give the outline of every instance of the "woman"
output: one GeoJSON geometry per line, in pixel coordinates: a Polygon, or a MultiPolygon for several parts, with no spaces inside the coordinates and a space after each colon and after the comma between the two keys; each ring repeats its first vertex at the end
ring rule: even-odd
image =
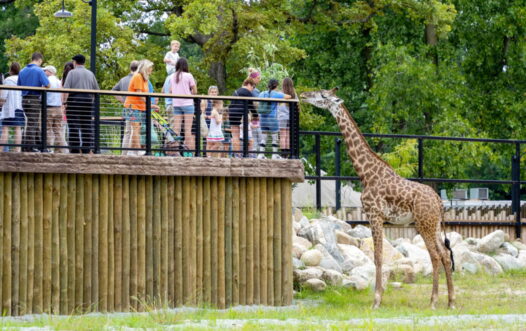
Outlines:
{"type": "Polygon", "coordinates": [[[258,88],[257,90],[257,86],[260,82],[261,80],[261,74],[257,69],[253,68],[249,68],[248,71],[248,77],[246,78],[250,78],[254,81],[255,85],[253,90],[252,93],[254,97],[259,97],[260,92],[258,88]]]}
{"type": "MultiPolygon", "coordinates": [[[[146,98],[138,96],[127,96],[124,105],[126,109],[126,119],[131,123],[131,141],[130,148],[141,148],[140,141],[141,124],[145,122],[146,98]]],[[[137,71],[132,77],[128,89],[129,92],[140,92],[145,93],[149,92],[149,88],[148,84],[149,78],[153,70],[153,63],[148,60],[142,60],[139,64],[137,71]]],[[[138,151],[130,151],[127,155],[139,155],[138,151]]],[[[158,109],[158,105],[152,104],[151,109],[158,109]]]]}
{"type": "MultiPolygon", "coordinates": [[[[271,134],[272,140],[272,153],[273,151],[272,159],[280,159],[281,157],[277,154],[278,150],[278,138],[279,126],[277,118],[277,102],[260,102],[258,110],[260,113],[260,125],[262,132],[262,138],[260,142],[260,153],[257,158],[265,158],[264,154],[266,147],[267,134],[271,134]],[[268,111],[263,112],[264,108],[268,108],[268,111]]],[[[279,82],[275,79],[271,79],[268,84],[268,90],[260,93],[259,98],[290,99],[291,95],[282,93],[277,91],[277,87],[279,86],[279,82]]]]}
{"type": "MultiPolygon", "coordinates": [[[[193,99],[188,99],[174,98],[172,103],[173,107],[172,127],[177,135],[180,136],[182,123],[184,120],[184,132],[185,136],[184,143],[190,150],[195,150],[195,140],[192,134],[192,126],[195,109],[193,99]]],[[[193,95],[197,94],[197,88],[195,80],[192,74],[189,72],[187,59],[183,58],[179,58],[176,65],[176,71],[172,79],[170,93],[178,95],[193,95]]]]}
{"type": "MultiPolygon", "coordinates": [[[[241,122],[243,118],[245,110],[245,100],[233,100],[229,106],[228,110],[229,116],[229,122],[231,130],[232,140],[232,145],[233,153],[237,153],[237,156],[242,152],[240,146],[240,128],[241,122]]],[[[255,81],[251,78],[247,78],[243,83],[241,88],[236,90],[233,95],[237,97],[253,97],[252,93],[256,85],[255,81]]],[[[254,109],[253,101],[248,101],[247,103],[249,112],[253,111],[254,109]]]]}
{"type": "MultiPolygon", "coordinates": [[[[290,125],[289,121],[290,115],[290,103],[281,103],[278,107],[278,118],[280,133],[280,148],[284,155],[286,156],[289,151],[289,147],[290,125]]],[[[288,77],[283,80],[282,85],[284,94],[290,95],[292,99],[296,99],[296,94],[293,82],[291,78],[288,77]]]]}
{"type": "MultiPolygon", "coordinates": [[[[202,115],[204,112],[206,122],[208,129],[210,129],[211,117],[210,117],[212,112],[213,104],[213,100],[207,99],[209,100],[202,100],[201,103],[201,111],[202,115]]],[[[219,91],[217,86],[211,85],[208,89],[208,95],[211,96],[217,96],[219,95],[219,91]]],[[[205,139],[204,144],[204,148],[206,151],[207,147],[207,139],[205,139]]],[[[195,122],[194,125],[195,127],[195,122]]]]}
{"type": "MultiPolygon", "coordinates": [[[[13,126],[15,131],[14,138],[14,144],[20,145],[22,141],[22,129],[25,125],[25,117],[22,106],[22,98],[21,91],[13,90],[1,90],[0,103],[2,106],[2,110],[0,114],[0,119],[2,126],[0,140],[0,144],[8,144],[9,128],[13,126]]],[[[9,76],[4,80],[3,84],[10,86],[17,86],[18,79],[18,75],[21,69],[19,63],[13,62],[10,67],[9,76]]],[[[21,152],[21,146],[17,146],[12,150],[16,152],[21,152]]],[[[4,147],[0,147],[0,150],[4,150],[4,147]]]]}

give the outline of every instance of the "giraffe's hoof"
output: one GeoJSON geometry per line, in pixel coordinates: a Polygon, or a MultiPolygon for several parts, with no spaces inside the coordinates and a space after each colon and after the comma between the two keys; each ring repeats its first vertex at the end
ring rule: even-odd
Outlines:
{"type": "Polygon", "coordinates": [[[450,303],[448,306],[449,309],[453,310],[457,309],[456,308],[454,303],[450,303]]]}

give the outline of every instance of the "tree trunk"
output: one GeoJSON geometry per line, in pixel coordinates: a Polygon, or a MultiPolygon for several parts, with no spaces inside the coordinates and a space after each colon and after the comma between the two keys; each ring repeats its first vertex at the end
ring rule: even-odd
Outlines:
{"type": "Polygon", "coordinates": [[[210,76],[216,80],[219,91],[219,92],[222,96],[226,91],[226,81],[227,77],[226,72],[226,67],[224,62],[222,61],[215,61],[211,63],[209,71],[210,76]]]}
{"type": "Polygon", "coordinates": [[[365,73],[365,80],[366,84],[365,91],[369,91],[373,84],[373,72],[369,64],[372,57],[373,48],[370,46],[371,34],[371,27],[367,27],[362,29],[362,35],[365,39],[364,46],[361,53],[362,60],[365,73]]]}
{"type": "Polygon", "coordinates": [[[433,62],[437,67],[438,65],[438,55],[436,46],[438,45],[437,27],[435,24],[427,24],[425,27],[425,34],[426,44],[430,46],[431,46],[430,55],[432,58],[433,62]]]}

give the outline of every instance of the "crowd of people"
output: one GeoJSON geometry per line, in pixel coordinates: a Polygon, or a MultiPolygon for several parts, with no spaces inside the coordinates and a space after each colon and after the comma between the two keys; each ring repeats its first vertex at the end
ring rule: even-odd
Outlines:
{"type": "MultiPolygon", "coordinates": [[[[12,63],[8,75],[3,81],[3,85],[73,89],[69,93],[47,92],[44,98],[41,91],[1,89],[0,101],[2,109],[0,114],[1,126],[0,144],[13,143],[12,151],[40,152],[41,120],[46,120],[46,146],[54,147],[44,152],[89,154],[94,152],[94,124],[93,119],[94,95],[80,90],[99,90],[95,74],[85,68],[85,57],[80,54],[74,56],[71,62],[64,64],[62,80],[58,79],[56,67],[49,65],[42,68],[44,58],[38,51],[32,55],[31,62],[22,69],[19,63],[12,63]],[[46,118],[42,119],[42,102],[46,102],[46,118]]],[[[249,132],[247,139],[251,157],[266,158],[265,153],[270,152],[274,159],[289,156],[290,105],[286,103],[233,99],[227,107],[221,99],[203,99],[199,105],[192,99],[166,97],[164,111],[169,120],[165,122],[162,117],[152,115],[152,124],[163,132],[166,140],[177,141],[178,151],[166,155],[192,156],[191,152],[183,154],[184,150],[193,151],[198,143],[209,157],[242,156],[243,131],[249,132]],[[196,141],[196,121],[200,123],[202,142],[196,141]],[[243,126],[245,113],[247,117],[248,128],[244,131],[243,126]],[[200,109],[201,118],[196,117],[196,106],[200,109]]],[[[144,135],[146,122],[145,118],[147,103],[145,97],[134,95],[116,95],[117,100],[122,104],[122,114],[125,124],[122,146],[123,154],[132,155],[143,155],[144,135]]],[[[189,96],[197,94],[197,84],[186,59],[179,56],[180,43],[172,40],[171,48],[164,57],[167,75],[162,88],[162,93],[189,96]]],[[[267,87],[262,92],[257,88],[262,76],[258,70],[251,68],[241,86],[233,92],[234,97],[286,99],[297,98],[291,78],[285,78],[282,83],[275,79],[270,80],[267,87]]],[[[126,92],[155,92],[150,78],[155,65],[149,60],[131,61],[129,74],[119,80],[112,90],[126,92]]],[[[157,99],[150,98],[152,113],[161,110],[157,99]]],[[[208,95],[219,96],[218,86],[209,86],[208,95]]],[[[175,146],[165,143],[167,147],[175,146]]]]}

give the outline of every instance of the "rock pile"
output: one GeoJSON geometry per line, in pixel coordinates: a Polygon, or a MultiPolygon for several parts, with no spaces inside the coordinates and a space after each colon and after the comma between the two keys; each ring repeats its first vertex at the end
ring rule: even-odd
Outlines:
{"type": "MultiPolygon", "coordinates": [[[[359,290],[374,286],[375,274],[373,241],[369,227],[358,225],[353,228],[348,224],[331,216],[309,220],[297,208],[294,213],[293,228],[293,251],[294,283],[318,291],[324,290],[327,285],[351,287],[359,290]]],[[[454,254],[456,271],[472,273],[482,272],[497,274],[507,270],[526,268],[526,246],[519,241],[510,242],[506,234],[500,229],[482,238],[463,238],[459,233],[451,232],[447,234],[454,254]]],[[[412,240],[403,238],[392,240],[384,239],[383,252],[383,285],[385,288],[387,281],[413,283],[417,274],[432,275],[432,265],[424,242],[421,236],[417,235],[412,240]]]]}

